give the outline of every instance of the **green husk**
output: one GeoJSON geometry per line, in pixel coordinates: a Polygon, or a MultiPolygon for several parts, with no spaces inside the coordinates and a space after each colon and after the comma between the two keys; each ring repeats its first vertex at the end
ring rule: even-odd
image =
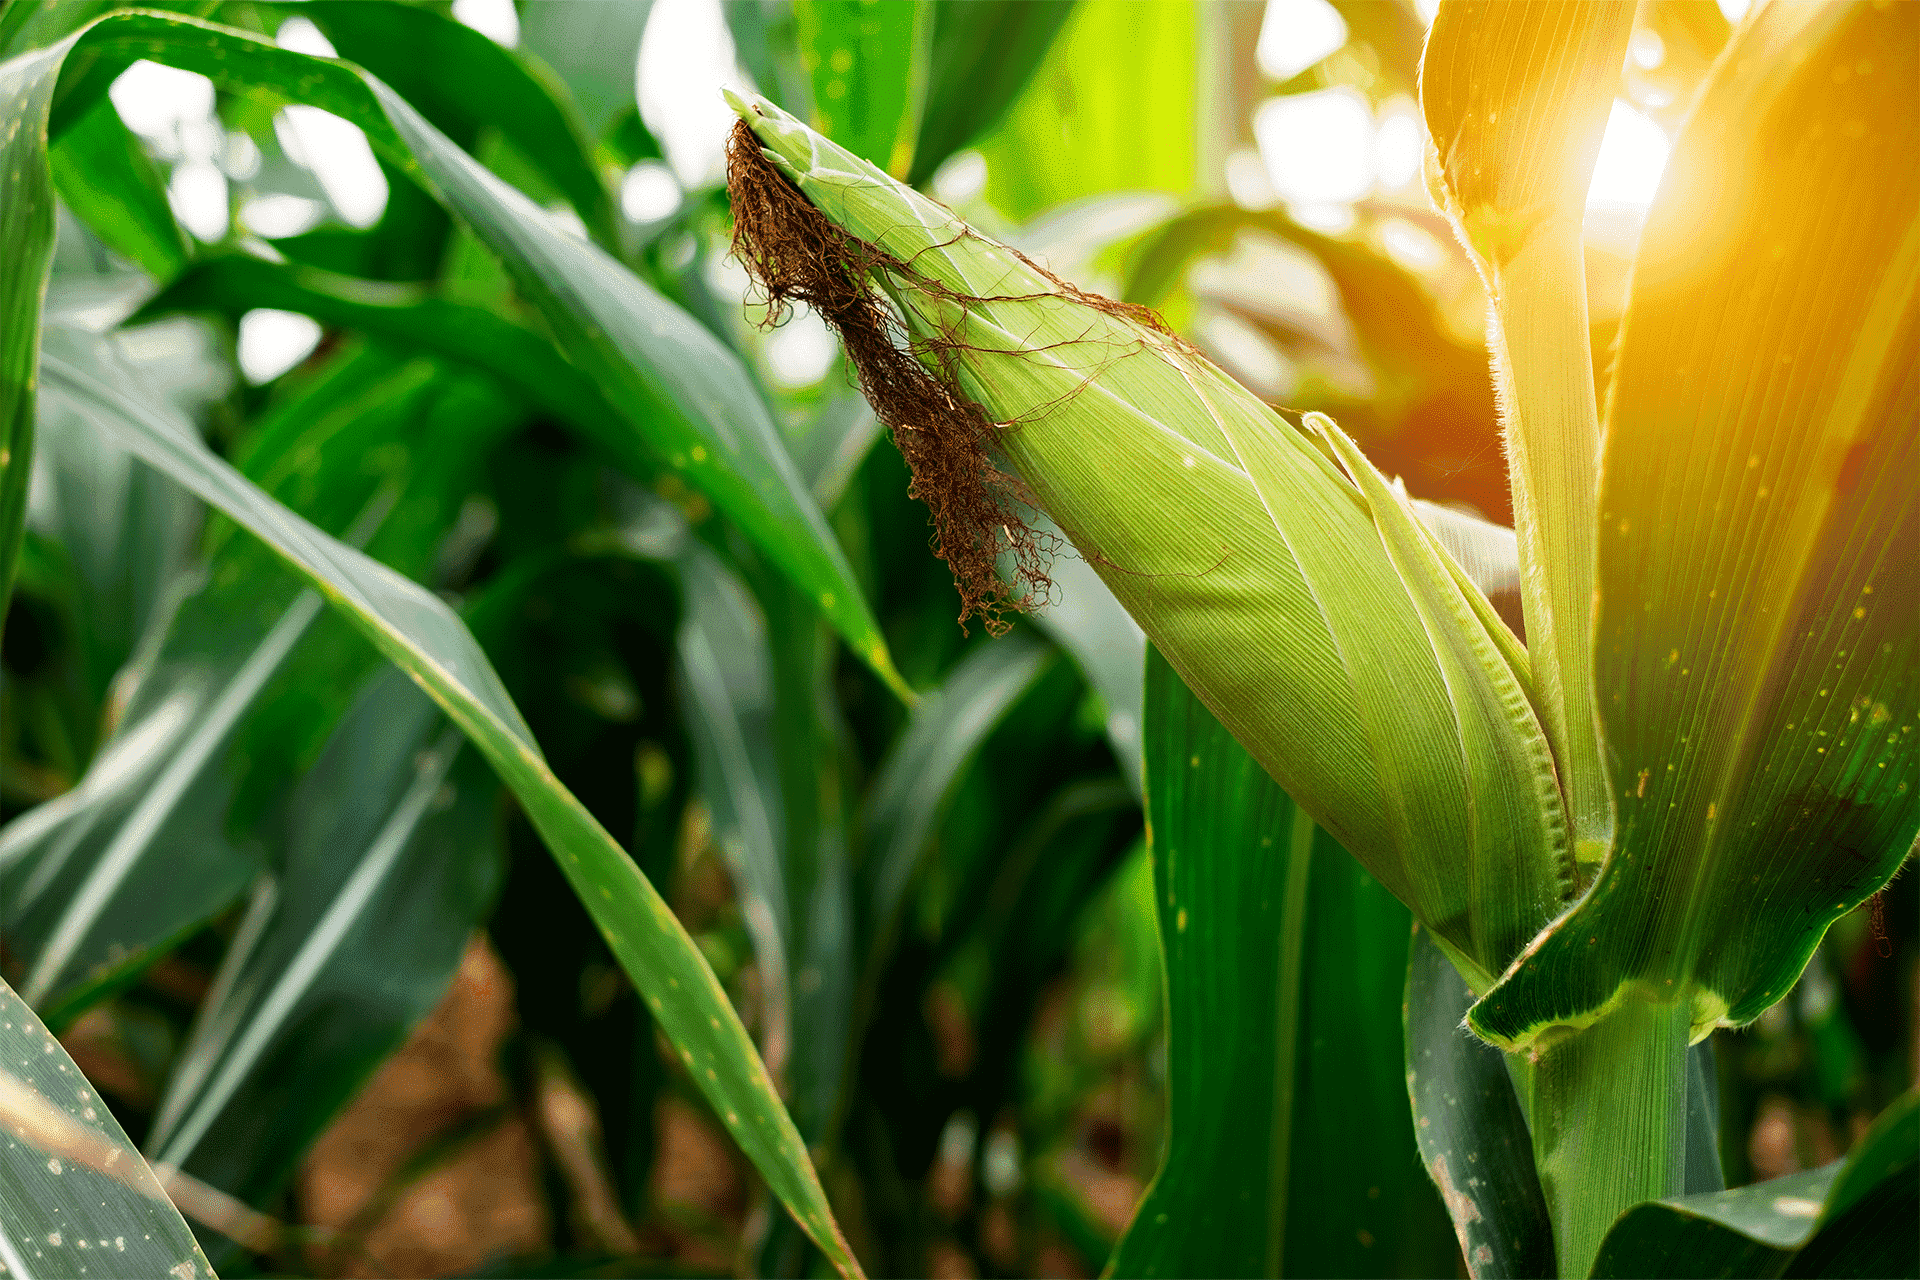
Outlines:
{"type": "MultiPolygon", "coordinates": [[[[1546,742],[1528,698],[1502,700],[1497,688],[1524,689],[1523,679],[1490,637],[1486,602],[1424,614],[1389,553],[1370,501],[1318,444],[1141,312],[1071,287],[762,100],[733,100],[752,137],[736,139],[732,179],[740,255],[778,303],[808,301],[841,330],[867,390],[932,500],[941,547],[1023,551],[1013,521],[964,523],[969,502],[940,504],[976,481],[1014,507],[1027,497],[1054,519],[1197,694],[1285,789],[1422,918],[1482,988],[1560,907],[1571,888],[1571,857],[1546,742]],[[915,461],[931,434],[979,445],[978,455],[939,451],[936,472],[915,461]],[[1475,806],[1472,796],[1542,796],[1543,805],[1475,806]]],[[[1466,581],[1435,544],[1408,542],[1424,580],[1466,581]]],[[[1044,561],[1027,561],[1015,583],[1043,590],[1044,561]]],[[[978,590],[957,563],[963,597],[978,590]]]]}

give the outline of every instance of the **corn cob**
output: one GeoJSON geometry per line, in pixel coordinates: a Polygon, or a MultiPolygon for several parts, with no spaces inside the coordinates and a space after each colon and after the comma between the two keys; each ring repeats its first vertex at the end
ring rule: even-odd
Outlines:
{"type": "Polygon", "coordinates": [[[1309,414],[1320,439],[1291,424],[1143,313],[1071,287],[761,99],[730,98],[741,119],[729,160],[738,252],[776,306],[807,301],[839,330],[869,396],[910,462],[968,606],[1014,607],[1045,591],[1044,548],[1018,522],[1023,498],[1047,512],[1138,621],[1183,679],[1275,778],[1424,921],[1482,990],[1568,898],[1574,883],[1564,813],[1549,749],[1529,698],[1525,655],[1486,602],[1331,421],[1309,414]],[[978,581],[979,568],[1010,549],[1020,561],[1013,582],[996,598],[978,581]]]}

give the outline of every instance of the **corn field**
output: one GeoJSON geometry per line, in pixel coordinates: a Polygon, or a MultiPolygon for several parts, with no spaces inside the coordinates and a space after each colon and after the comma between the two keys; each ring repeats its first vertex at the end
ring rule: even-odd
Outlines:
{"type": "Polygon", "coordinates": [[[1908,862],[1920,825],[1920,5],[1858,0],[609,0],[0,0],[0,1273],[9,1276],[1920,1276],[1920,908],[1908,862]]]}

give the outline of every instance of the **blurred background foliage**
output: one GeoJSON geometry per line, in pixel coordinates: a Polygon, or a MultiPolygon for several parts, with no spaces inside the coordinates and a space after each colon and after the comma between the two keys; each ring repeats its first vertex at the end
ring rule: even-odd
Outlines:
{"type": "MultiPolygon", "coordinates": [[[[1372,2],[625,0],[273,3],[162,4],[367,67],[482,163],[687,310],[744,359],[920,702],[909,710],[743,535],[665,465],[607,451],[599,389],[557,354],[538,312],[470,232],[335,117],[141,62],[53,153],[62,209],[48,315],[94,333],[274,498],[458,605],[562,779],[671,900],[757,1038],[863,1262],[878,1274],[1091,1276],[1103,1267],[1158,1165],[1168,1106],[1162,942],[1140,805],[1142,640],[1090,573],[1062,563],[1056,603],[997,641],[966,632],[904,472],[814,316],[768,331],[728,250],[719,83],[748,83],[1080,285],[1151,306],[1265,399],[1330,413],[1416,495],[1508,521],[1478,278],[1426,201],[1414,76],[1430,6],[1372,2]]],[[[188,1210],[222,1274],[814,1274],[822,1265],[726,1138],[524,817],[435,709],[259,546],[47,399],[0,693],[0,970],[58,1034],[144,1150],[213,1189],[188,1210]]],[[[1835,1160],[1916,1073],[1914,877],[1831,934],[1794,994],[1746,1032],[1716,1036],[1723,1160],[1731,1186],[1835,1160]]],[[[1647,0],[1588,214],[1595,362],[1605,363],[1638,220],[1689,95],[1729,32],[1725,5],[1647,0]]],[[[1296,1135],[1294,1166],[1358,1143],[1398,1196],[1391,1238],[1360,1228],[1288,1269],[1422,1275],[1459,1267],[1451,1232],[1413,1151],[1395,1045],[1296,1135]]],[[[1341,858],[1314,878],[1311,1000],[1362,1000],[1394,1036],[1406,915],[1341,858]]],[[[111,3],[0,7],[0,54],[49,45],[111,3]]],[[[1352,1065],[1317,1039],[1290,1066],[1309,1100],[1352,1065]]]]}

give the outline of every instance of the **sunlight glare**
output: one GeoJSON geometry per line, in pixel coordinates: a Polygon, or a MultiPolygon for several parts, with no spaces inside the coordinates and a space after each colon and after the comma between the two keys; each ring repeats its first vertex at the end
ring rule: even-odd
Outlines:
{"type": "Polygon", "coordinates": [[[168,202],[179,221],[197,239],[206,243],[217,242],[225,236],[230,222],[228,185],[226,177],[210,160],[192,159],[182,161],[175,166],[168,183],[168,202]]]}
{"type": "Polygon", "coordinates": [[[1344,87],[1269,99],[1255,110],[1254,132],[1278,196],[1298,204],[1327,204],[1357,200],[1372,187],[1371,156],[1374,120],[1366,98],[1356,90],[1344,87]]]}
{"type": "Polygon", "coordinates": [[[1341,14],[1326,0],[1268,0],[1256,46],[1256,62],[1265,74],[1278,81],[1288,81],[1342,47],[1348,39],[1348,26],[1341,14]]]}
{"type": "Polygon", "coordinates": [[[658,222],[674,213],[681,206],[681,190],[670,168],[662,161],[648,159],[637,162],[629,171],[622,183],[620,197],[622,210],[630,221],[641,224],[658,222]]]}
{"type": "Polygon", "coordinates": [[[300,16],[288,18],[276,31],[275,42],[282,48],[318,57],[338,58],[337,52],[332,44],[310,19],[300,16]]]}
{"type": "Polygon", "coordinates": [[[275,129],[283,149],[296,161],[309,169],[344,223],[363,230],[377,223],[384,211],[388,194],[387,182],[363,133],[355,125],[320,109],[297,104],[285,107],[275,116],[275,129]]]}
{"type": "Polygon", "coordinates": [[[238,356],[243,374],[250,383],[257,385],[270,381],[291,369],[312,353],[322,337],[321,327],[310,317],[297,313],[268,309],[255,309],[244,313],[239,323],[238,356]]]}
{"type": "Polygon", "coordinates": [[[1667,135],[1648,117],[1618,99],[1613,105],[1595,166],[1586,202],[1589,208],[1620,208],[1647,209],[1653,200],[1671,149],[1667,135]]]}
{"type": "Polygon", "coordinates": [[[183,123],[197,123],[211,118],[214,102],[214,86],[206,76],[140,59],[127,67],[109,86],[108,96],[127,127],[172,155],[181,153],[180,129],[183,123]]]}
{"type": "Polygon", "coordinates": [[[658,0],[649,16],[639,48],[637,65],[638,105],[643,122],[658,141],[683,189],[695,190],[716,180],[722,171],[726,139],[735,118],[719,92],[723,86],[742,91],[747,84],[736,62],[734,45],[718,0],[658,0]]]}
{"type": "Polygon", "coordinates": [[[796,391],[816,384],[833,369],[839,358],[839,344],[820,317],[811,308],[802,304],[795,306],[787,321],[767,335],[764,351],[771,380],[782,390],[796,391]]]}
{"type": "Polygon", "coordinates": [[[459,22],[486,35],[497,43],[509,48],[517,47],[520,37],[520,26],[517,12],[511,0],[453,0],[451,15],[459,22]]]}
{"type": "Polygon", "coordinates": [[[268,239],[277,239],[302,234],[318,224],[324,213],[323,206],[315,200],[284,193],[267,193],[248,200],[241,206],[240,221],[247,232],[268,239]]]}
{"type": "Polygon", "coordinates": [[[1375,137],[1373,160],[1379,186],[1385,191],[1396,191],[1414,184],[1420,179],[1426,141],[1425,125],[1417,103],[1405,94],[1390,99],[1381,109],[1379,127],[1375,137]]]}

